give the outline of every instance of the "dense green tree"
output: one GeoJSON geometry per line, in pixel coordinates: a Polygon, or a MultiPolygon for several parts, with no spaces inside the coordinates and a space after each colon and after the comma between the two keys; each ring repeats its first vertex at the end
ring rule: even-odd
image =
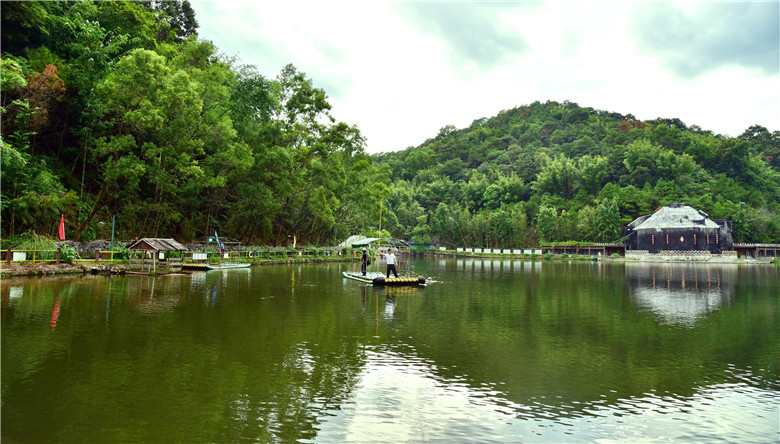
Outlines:
{"type": "Polygon", "coordinates": [[[411,239],[415,244],[422,245],[428,245],[431,241],[430,228],[427,222],[427,216],[424,215],[417,218],[417,223],[412,231],[411,239]]]}
{"type": "Polygon", "coordinates": [[[596,214],[596,210],[590,206],[585,206],[578,211],[577,214],[576,224],[577,236],[576,240],[590,241],[594,241],[598,238],[600,233],[597,233],[595,226],[596,214]]]}
{"type": "Polygon", "coordinates": [[[539,208],[539,211],[537,217],[537,225],[542,241],[550,241],[555,240],[555,234],[556,220],[558,216],[556,209],[551,207],[543,206],[539,208]]]}
{"type": "Polygon", "coordinates": [[[570,198],[575,195],[579,184],[579,178],[577,168],[575,162],[561,154],[551,160],[547,161],[541,172],[537,175],[536,180],[532,187],[536,191],[542,193],[556,194],[566,199],[570,198]]]}
{"type": "Polygon", "coordinates": [[[432,166],[435,162],[435,156],[431,150],[427,149],[425,150],[414,150],[407,155],[404,161],[404,178],[408,180],[412,179],[422,170],[424,170],[432,166]]]}
{"type": "Polygon", "coordinates": [[[596,195],[603,185],[607,175],[607,160],[599,156],[593,157],[589,155],[585,155],[577,161],[577,165],[579,172],[578,176],[582,187],[589,195],[596,195]]]}
{"type": "Polygon", "coordinates": [[[597,242],[617,242],[621,233],[621,225],[620,216],[617,203],[613,198],[607,201],[603,201],[596,207],[596,213],[593,224],[597,242]]]}
{"type": "Polygon", "coordinates": [[[147,7],[157,12],[159,24],[157,32],[157,37],[159,41],[164,41],[171,40],[180,42],[197,32],[198,24],[193,10],[189,1],[173,0],[154,0],[141,2],[147,7]]]}

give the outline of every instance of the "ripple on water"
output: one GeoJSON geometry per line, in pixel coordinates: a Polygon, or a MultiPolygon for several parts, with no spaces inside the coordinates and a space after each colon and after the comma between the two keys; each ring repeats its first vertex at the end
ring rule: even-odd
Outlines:
{"type": "Polygon", "coordinates": [[[387,348],[367,349],[365,367],[359,376],[360,382],[349,400],[338,409],[330,409],[319,416],[316,442],[394,442],[431,440],[496,442],[517,441],[645,441],[774,442],[778,437],[777,411],[780,406],[780,393],[740,381],[702,387],[692,396],[682,397],[667,393],[649,393],[642,396],[614,401],[599,399],[593,402],[565,401],[555,398],[533,400],[526,405],[514,403],[504,398],[494,384],[476,385],[462,377],[444,378],[438,369],[412,353],[406,354],[387,348]],[[751,413],[734,415],[735,411],[751,413]]]}

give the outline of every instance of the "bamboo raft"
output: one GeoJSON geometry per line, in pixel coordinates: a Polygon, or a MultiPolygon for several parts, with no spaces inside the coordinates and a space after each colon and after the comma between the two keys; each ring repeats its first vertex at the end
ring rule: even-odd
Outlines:
{"type": "Polygon", "coordinates": [[[354,280],[375,286],[403,286],[424,285],[426,281],[425,278],[419,276],[415,277],[412,276],[392,278],[387,278],[386,276],[379,273],[369,273],[365,276],[358,272],[347,272],[345,271],[341,274],[346,278],[354,280]]]}

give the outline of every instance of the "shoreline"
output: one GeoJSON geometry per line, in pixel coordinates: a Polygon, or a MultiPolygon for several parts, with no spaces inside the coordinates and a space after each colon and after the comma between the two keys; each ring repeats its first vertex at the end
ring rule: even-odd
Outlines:
{"type": "MultiPolygon", "coordinates": [[[[535,261],[539,260],[570,261],[588,261],[642,263],[680,263],[754,265],[774,264],[769,260],[745,259],[744,258],[724,260],[718,258],[702,259],[678,258],[672,259],[665,257],[652,258],[648,257],[638,258],[597,258],[582,256],[572,256],[565,258],[559,256],[547,257],[540,255],[533,257],[522,255],[486,255],[443,253],[424,253],[422,257],[439,258],[505,259],[535,261]]],[[[124,274],[128,272],[126,263],[109,264],[104,262],[87,264],[81,263],[64,263],[56,264],[40,262],[36,263],[10,264],[0,263],[0,278],[70,275],[83,274],[124,274]]],[[[301,258],[279,259],[263,259],[249,262],[253,265],[270,265],[300,263],[335,262],[349,262],[358,260],[351,257],[333,257],[329,258],[301,258]]]]}
{"type": "MultiPolygon", "coordinates": [[[[34,263],[13,264],[0,263],[0,278],[4,279],[12,277],[47,277],[63,275],[94,274],[122,274],[129,273],[126,263],[117,263],[113,264],[104,262],[97,263],[93,262],[88,264],[80,263],[62,263],[58,264],[38,262],[34,263]]],[[[350,262],[357,259],[342,257],[325,258],[319,257],[317,258],[266,259],[251,261],[251,265],[270,265],[300,263],[335,262],[350,262]]],[[[183,273],[189,273],[186,269],[183,273]]]]}
{"type": "Polygon", "coordinates": [[[483,259],[504,259],[534,261],[579,261],[586,262],[590,261],[607,262],[644,263],[684,263],[715,264],[729,264],[740,265],[757,264],[773,264],[770,258],[763,258],[759,259],[751,258],[724,257],[710,256],[706,257],[682,255],[678,256],[660,255],[643,255],[639,257],[626,257],[622,256],[617,258],[607,257],[600,258],[588,256],[580,256],[572,255],[565,257],[558,255],[553,255],[549,257],[545,254],[526,255],[487,253],[464,253],[460,254],[452,252],[421,252],[422,257],[459,259],[460,258],[483,259]]]}

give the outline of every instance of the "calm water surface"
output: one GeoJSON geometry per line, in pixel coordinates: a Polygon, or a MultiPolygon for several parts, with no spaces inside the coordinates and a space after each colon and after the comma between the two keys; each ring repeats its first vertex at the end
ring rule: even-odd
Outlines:
{"type": "Polygon", "coordinates": [[[354,264],[280,265],[157,278],[136,276],[6,279],[2,281],[2,439],[3,443],[107,442],[503,442],[778,442],[780,438],[780,266],[565,263],[461,259],[414,261],[415,272],[434,281],[425,288],[373,288],[340,278],[354,264]]]}

